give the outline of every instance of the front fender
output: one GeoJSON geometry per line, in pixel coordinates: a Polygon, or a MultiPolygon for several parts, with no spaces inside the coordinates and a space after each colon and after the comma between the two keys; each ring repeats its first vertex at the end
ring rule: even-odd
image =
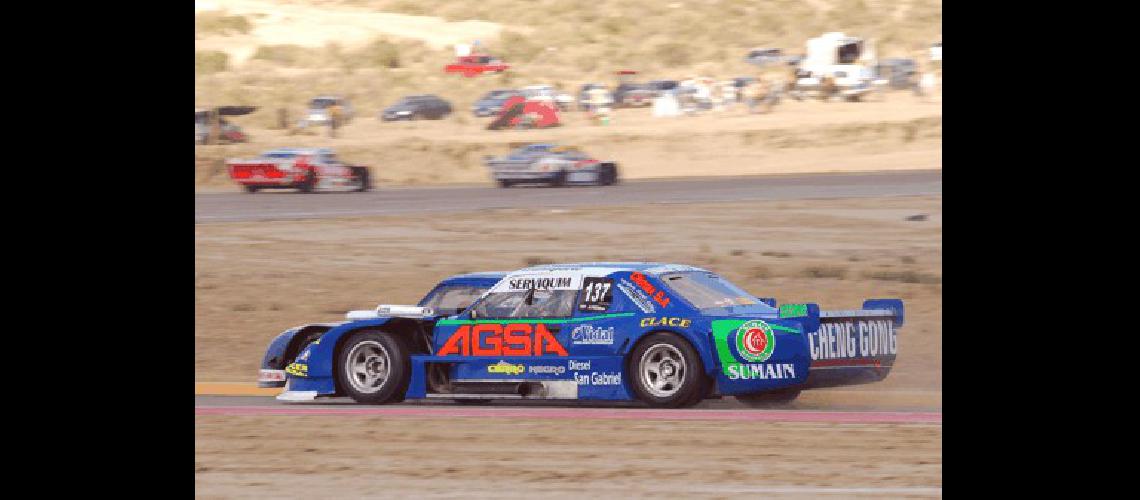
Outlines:
{"type": "Polygon", "coordinates": [[[305,363],[307,376],[311,378],[323,378],[332,377],[333,372],[332,367],[335,361],[336,349],[341,338],[346,334],[362,329],[380,327],[395,319],[390,317],[360,320],[343,323],[330,329],[317,341],[312,344],[309,349],[309,356],[305,363]]]}

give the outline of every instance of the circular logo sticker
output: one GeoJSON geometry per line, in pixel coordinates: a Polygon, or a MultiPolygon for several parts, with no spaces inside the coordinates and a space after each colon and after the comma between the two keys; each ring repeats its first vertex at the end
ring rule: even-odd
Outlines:
{"type": "Polygon", "coordinates": [[[736,331],[736,346],[739,353],[745,360],[753,362],[763,362],[770,358],[774,350],[775,340],[771,327],[761,320],[753,320],[743,323],[736,331]]]}

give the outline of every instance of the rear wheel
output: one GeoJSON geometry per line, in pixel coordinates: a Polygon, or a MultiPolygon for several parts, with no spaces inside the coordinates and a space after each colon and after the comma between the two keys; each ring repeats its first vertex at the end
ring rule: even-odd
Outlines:
{"type": "Polygon", "coordinates": [[[498,185],[502,188],[508,188],[512,186],[513,184],[511,181],[503,179],[498,181],[498,185]]]}
{"type": "Polygon", "coordinates": [[[672,333],[659,332],[648,335],[638,344],[630,355],[627,373],[631,374],[630,384],[637,398],[653,407],[674,408],[694,405],[700,402],[704,394],[705,380],[702,364],[698,354],[688,342],[672,333]]]}
{"type": "Polygon", "coordinates": [[[381,404],[402,401],[410,379],[409,351],[402,338],[388,332],[369,330],[354,333],[345,341],[338,354],[335,370],[336,378],[344,392],[357,402],[372,404],[381,404]]]}
{"type": "Polygon", "coordinates": [[[316,182],[316,176],[314,171],[309,170],[306,175],[303,181],[297,185],[299,192],[304,193],[311,193],[314,189],[316,182]]]}
{"type": "Polygon", "coordinates": [[[249,193],[256,193],[259,189],[259,187],[254,185],[244,185],[244,190],[249,193]]]}
{"type": "Polygon", "coordinates": [[[746,405],[752,407],[760,408],[784,405],[788,404],[795,400],[801,393],[801,389],[797,388],[791,388],[789,389],[782,389],[755,394],[741,395],[735,396],[737,400],[746,405]]]}
{"type": "Polygon", "coordinates": [[[549,184],[554,187],[560,187],[565,185],[566,181],[567,174],[565,170],[559,170],[552,178],[549,184]]]}

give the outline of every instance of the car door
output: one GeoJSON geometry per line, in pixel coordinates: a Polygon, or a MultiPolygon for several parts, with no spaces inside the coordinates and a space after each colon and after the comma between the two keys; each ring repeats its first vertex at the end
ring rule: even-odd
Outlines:
{"type": "Polygon", "coordinates": [[[570,276],[537,275],[507,278],[494,287],[467,311],[456,317],[438,321],[433,336],[435,356],[453,357],[459,360],[484,360],[492,362],[503,360],[510,362],[545,360],[551,358],[563,358],[569,355],[566,347],[568,335],[563,329],[571,317],[581,281],[570,276]]]}

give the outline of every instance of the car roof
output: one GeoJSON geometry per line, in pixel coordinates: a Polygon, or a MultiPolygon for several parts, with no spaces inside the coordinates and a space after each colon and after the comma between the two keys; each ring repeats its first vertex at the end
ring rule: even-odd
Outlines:
{"type": "Polygon", "coordinates": [[[707,272],[707,270],[689,265],[652,262],[579,262],[576,263],[551,264],[527,267],[514,272],[532,274],[536,273],[575,270],[585,268],[600,268],[605,270],[609,273],[623,271],[635,271],[652,275],[659,275],[663,273],[693,271],[707,272]]]}
{"type": "Polygon", "coordinates": [[[288,154],[297,155],[304,155],[335,154],[331,148],[278,148],[263,152],[262,156],[275,155],[284,155],[288,154]]]}
{"type": "Polygon", "coordinates": [[[495,272],[477,272],[454,275],[442,280],[438,285],[453,285],[460,284],[483,285],[490,286],[495,284],[509,273],[496,270],[495,272]]]}

